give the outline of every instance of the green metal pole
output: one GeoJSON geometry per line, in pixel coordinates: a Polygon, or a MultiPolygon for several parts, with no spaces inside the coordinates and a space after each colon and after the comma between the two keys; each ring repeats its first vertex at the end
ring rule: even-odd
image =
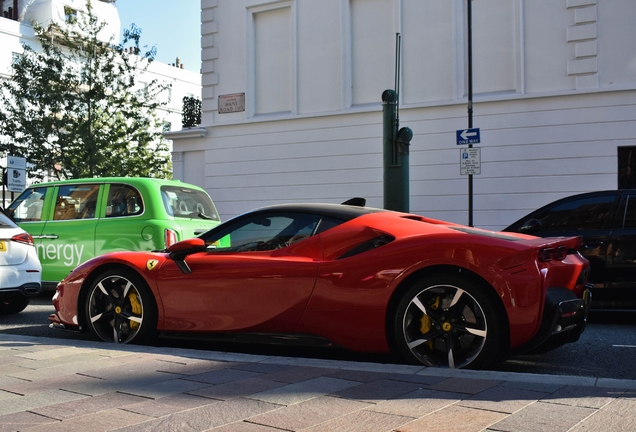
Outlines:
{"type": "Polygon", "coordinates": [[[409,164],[410,142],[413,136],[413,133],[411,129],[407,127],[402,127],[397,133],[395,144],[397,151],[398,165],[397,182],[398,193],[395,195],[399,198],[398,210],[404,212],[409,212],[410,205],[409,168],[409,164]]]}
{"type": "Polygon", "coordinates": [[[383,107],[383,147],[384,169],[384,209],[405,212],[409,212],[409,148],[413,133],[410,128],[404,127],[398,131],[397,116],[397,93],[390,89],[384,91],[382,95],[383,107]]]}

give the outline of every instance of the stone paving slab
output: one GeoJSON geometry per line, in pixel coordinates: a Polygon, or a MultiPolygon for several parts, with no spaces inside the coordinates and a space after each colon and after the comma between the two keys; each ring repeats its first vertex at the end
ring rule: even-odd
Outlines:
{"type": "Polygon", "coordinates": [[[65,390],[86,395],[91,395],[91,393],[86,391],[81,391],[81,387],[88,386],[99,387],[102,383],[97,378],[89,377],[79,374],[72,375],[54,376],[45,379],[30,381],[25,379],[15,380],[9,383],[0,383],[0,388],[4,391],[23,396],[51,389],[65,390]]]}
{"type": "Polygon", "coordinates": [[[540,399],[548,396],[548,394],[527,390],[501,386],[496,386],[483,391],[461,401],[458,405],[465,407],[504,413],[508,414],[512,414],[522,409],[527,406],[536,402],[540,399]]]}
{"type": "Polygon", "coordinates": [[[26,411],[8,414],[9,415],[0,416],[0,432],[12,432],[24,430],[27,430],[36,426],[46,424],[56,423],[57,420],[26,411]]]}
{"type": "Polygon", "coordinates": [[[388,399],[393,399],[407,394],[420,388],[420,384],[386,379],[381,379],[376,381],[359,384],[355,386],[350,386],[350,388],[334,393],[339,397],[358,400],[371,403],[378,403],[388,399]]]}
{"type": "Polygon", "coordinates": [[[92,414],[75,417],[59,422],[53,423],[49,423],[26,429],[30,432],[105,432],[120,429],[127,426],[136,425],[145,422],[149,418],[138,414],[117,409],[111,409],[92,414]]]}
{"type": "Polygon", "coordinates": [[[420,418],[437,411],[455,404],[461,401],[464,395],[455,393],[424,389],[419,389],[403,395],[397,398],[389,399],[376,404],[367,409],[376,412],[380,412],[408,417],[420,418]]]}
{"type": "Polygon", "coordinates": [[[507,432],[565,432],[591,416],[597,412],[595,409],[541,402],[539,401],[505,418],[491,426],[488,430],[507,432]]]}
{"type": "Polygon", "coordinates": [[[170,431],[190,432],[207,430],[217,426],[225,425],[258,415],[262,413],[279,409],[281,406],[251,399],[242,398],[238,398],[230,401],[222,401],[196,408],[178,412],[170,415],[149,421],[136,424],[132,426],[115,430],[123,432],[170,431]]]}
{"type": "MultiPolygon", "coordinates": [[[[52,405],[31,409],[30,412],[55,420],[64,420],[85,415],[141,403],[147,401],[146,398],[120,393],[109,393],[101,395],[62,403],[58,402],[52,405]]],[[[0,424],[4,419],[0,417],[0,424]]]]}
{"type": "Polygon", "coordinates": [[[578,377],[435,369],[410,366],[262,356],[154,347],[115,345],[90,341],[49,339],[1,334],[0,343],[0,432],[11,431],[207,431],[228,432],[323,431],[408,432],[433,431],[547,432],[636,431],[636,384],[632,381],[578,377]],[[20,362],[36,362],[37,368],[22,367],[20,362]]]}
{"type": "Polygon", "coordinates": [[[26,352],[18,354],[17,357],[26,359],[35,360],[50,360],[59,357],[66,357],[79,354],[87,354],[92,353],[91,348],[80,348],[72,346],[66,346],[64,347],[60,347],[55,349],[51,349],[32,352],[26,352]]]}
{"type": "Polygon", "coordinates": [[[545,396],[542,400],[544,402],[556,403],[566,405],[594,408],[600,408],[609,403],[616,398],[624,394],[624,390],[607,388],[575,386],[566,386],[551,394],[545,396]]]}
{"type": "Polygon", "coordinates": [[[171,395],[152,400],[146,400],[130,405],[126,405],[123,409],[150,417],[158,418],[163,417],[168,415],[217,402],[219,401],[208,398],[192,395],[185,393],[176,393],[171,395]]]}
{"type": "Polygon", "coordinates": [[[285,430],[300,430],[315,426],[344,416],[352,412],[358,411],[366,408],[370,404],[329,396],[320,396],[273,411],[256,416],[250,418],[248,422],[285,430]]]}
{"type": "Polygon", "coordinates": [[[590,417],[584,422],[579,424],[572,429],[571,432],[584,432],[601,431],[624,432],[631,432],[636,431],[636,417],[634,414],[636,411],[636,399],[619,398],[614,400],[590,417]]]}
{"type": "Polygon", "coordinates": [[[481,431],[493,424],[506,418],[506,414],[492,411],[476,409],[453,405],[445,409],[437,411],[395,429],[400,432],[476,432],[481,431]]]}
{"type": "Polygon", "coordinates": [[[389,431],[394,430],[402,425],[412,422],[414,418],[394,415],[370,411],[358,411],[304,430],[308,432],[357,432],[380,431],[389,431]]]}
{"type": "Polygon", "coordinates": [[[23,411],[28,411],[55,403],[59,403],[86,398],[88,396],[59,390],[52,389],[24,396],[15,395],[15,397],[8,399],[4,399],[0,405],[0,416],[23,411]]]}
{"type": "Polygon", "coordinates": [[[329,394],[333,394],[343,389],[349,388],[358,385],[356,382],[326,377],[320,377],[290,384],[250,395],[247,397],[268,402],[288,406],[329,394]]]}

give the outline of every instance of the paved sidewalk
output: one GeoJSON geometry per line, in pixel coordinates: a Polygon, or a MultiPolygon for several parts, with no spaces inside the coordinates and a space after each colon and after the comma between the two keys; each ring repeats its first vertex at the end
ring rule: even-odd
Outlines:
{"type": "Polygon", "coordinates": [[[478,371],[444,370],[411,366],[275,357],[180,349],[131,346],[72,340],[0,335],[0,431],[229,431],[245,432],[304,431],[531,431],[636,431],[636,381],[478,371]]]}

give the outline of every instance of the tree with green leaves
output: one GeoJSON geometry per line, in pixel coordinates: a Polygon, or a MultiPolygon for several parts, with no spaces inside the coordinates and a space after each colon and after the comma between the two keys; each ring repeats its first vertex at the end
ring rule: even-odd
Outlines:
{"type": "Polygon", "coordinates": [[[97,37],[107,24],[95,16],[89,0],[86,9],[60,25],[52,24],[46,29],[34,23],[35,35],[42,49],[38,51],[23,43],[24,54],[15,57],[10,78],[0,82],[0,154],[25,157],[30,164],[29,177],[36,179],[55,177],[60,179],[89,177],[128,176],[170,177],[170,158],[166,141],[161,134],[161,121],[155,112],[161,105],[160,94],[170,86],[153,80],[144,85],[139,80],[155,57],[155,47],[142,54],[140,44],[141,31],[134,25],[125,31],[121,45],[101,40],[97,37]]]}
{"type": "Polygon", "coordinates": [[[183,99],[183,103],[182,126],[184,129],[199,126],[201,123],[201,100],[191,96],[185,96],[183,99]]]}

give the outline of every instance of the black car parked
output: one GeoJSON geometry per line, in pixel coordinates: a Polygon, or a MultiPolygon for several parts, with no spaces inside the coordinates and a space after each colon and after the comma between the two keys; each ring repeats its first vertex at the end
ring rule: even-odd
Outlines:
{"type": "Polygon", "coordinates": [[[583,236],[581,252],[590,262],[591,266],[590,282],[594,284],[592,291],[592,309],[631,310],[636,309],[636,189],[624,189],[586,193],[572,196],[555,201],[527,215],[503,230],[506,231],[530,234],[542,237],[563,236],[583,236]]]}

